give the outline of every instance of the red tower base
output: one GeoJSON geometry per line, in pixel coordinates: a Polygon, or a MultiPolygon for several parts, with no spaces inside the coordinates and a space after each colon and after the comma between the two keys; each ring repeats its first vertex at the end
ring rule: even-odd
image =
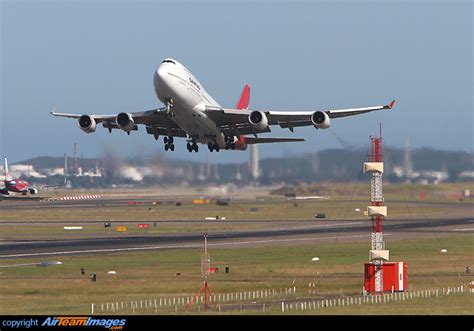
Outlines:
{"type": "MultiPolygon", "coordinates": [[[[407,289],[407,267],[406,263],[402,262],[384,262],[382,266],[383,288],[383,292],[405,292],[407,289]]],[[[375,285],[375,263],[364,263],[365,270],[364,277],[364,288],[367,293],[376,294],[375,285]]]]}

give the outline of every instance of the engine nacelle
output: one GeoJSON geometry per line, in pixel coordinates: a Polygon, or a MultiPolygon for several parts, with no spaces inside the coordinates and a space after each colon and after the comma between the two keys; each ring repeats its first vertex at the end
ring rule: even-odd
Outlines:
{"type": "Polygon", "coordinates": [[[33,195],[34,194],[38,194],[38,189],[34,188],[30,188],[28,189],[29,193],[33,195]]]}
{"type": "Polygon", "coordinates": [[[320,111],[315,111],[311,116],[311,120],[314,126],[319,129],[326,129],[330,127],[330,119],[326,112],[320,111]]]}
{"type": "Polygon", "coordinates": [[[115,120],[118,127],[124,131],[129,132],[133,130],[134,128],[134,122],[132,116],[128,113],[126,113],[122,112],[117,115],[115,120]]]}
{"type": "Polygon", "coordinates": [[[262,130],[266,129],[268,125],[268,121],[267,117],[264,112],[260,111],[252,111],[249,115],[248,119],[251,125],[255,127],[258,130],[262,130]]]}
{"type": "Polygon", "coordinates": [[[88,115],[83,115],[79,117],[78,121],[78,125],[83,132],[90,133],[95,132],[96,128],[96,123],[93,117],[92,117],[88,115]]]}

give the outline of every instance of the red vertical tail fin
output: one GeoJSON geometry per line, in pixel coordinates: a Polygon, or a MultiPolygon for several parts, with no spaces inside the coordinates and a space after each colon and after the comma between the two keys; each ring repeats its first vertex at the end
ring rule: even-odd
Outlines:
{"type": "MultiPolygon", "coordinates": [[[[248,109],[250,100],[250,88],[248,84],[246,84],[237,103],[235,108],[238,109],[244,110],[248,109]]],[[[247,145],[245,136],[240,136],[235,142],[235,149],[238,150],[245,150],[247,149],[247,145]]]]}
{"type": "Polygon", "coordinates": [[[249,105],[250,97],[250,88],[248,84],[246,84],[238,101],[236,105],[236,109],[244,109],[242,110],[248,109],[249,105]]]}

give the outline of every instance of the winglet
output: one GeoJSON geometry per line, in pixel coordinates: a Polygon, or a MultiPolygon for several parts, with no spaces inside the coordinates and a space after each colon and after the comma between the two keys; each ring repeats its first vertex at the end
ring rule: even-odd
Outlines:
{"type": "Polygon", "coordinates": [[[388,106],[389,109],[392,109],[393,105],[394,107],[395,101],[396,100],[392,100],[390,104],[388,106]]]}

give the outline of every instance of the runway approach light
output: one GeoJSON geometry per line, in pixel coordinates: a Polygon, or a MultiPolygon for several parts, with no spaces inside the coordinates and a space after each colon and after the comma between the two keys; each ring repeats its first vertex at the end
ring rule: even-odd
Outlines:
{"type": "Polygon", "coordinates": [[[115,271],[108,271],[107,274],[110,275],[115,275],[118,273],[115,271]]]}
{"type": "Polygon", "coordinates": [[[358,208],[355,209],[356,212],[360,212],[361,210],[358,208]]]}
{"type": "Polygon", "coordinates": [[[447,249],[441,249],[440,252],[443,253],[447,253],[447,249]]]}
{"type": "Polygon", "coordinates": [[[313,256],[312,261],[318,261],[321,259],[318,257],[314,257],[313,256]]]}

